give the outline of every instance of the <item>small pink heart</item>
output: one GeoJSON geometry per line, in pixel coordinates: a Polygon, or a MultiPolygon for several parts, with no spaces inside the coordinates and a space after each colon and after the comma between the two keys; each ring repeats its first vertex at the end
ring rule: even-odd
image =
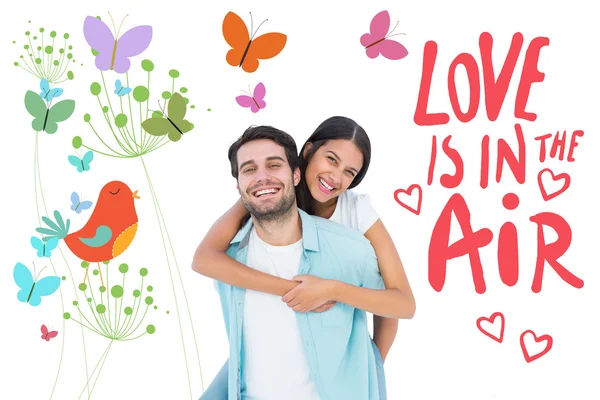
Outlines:
{"type": "Polygon", "coordinates": [[[407,190],[401,189],[397,189],[394,193],[394,198],[396,202],[406,209],[417,215],[420,214],[422,198],[422,190],[419,184],[412,184],[407,190]],[[406,203],[409,202],[414,203],[416,198],[417,207],[416,208],[406,203]],[[414,188],[418,190],[416,196],[413,195],[414,188]],[[403,195],[401,200],[399,195],[403,195]]]}

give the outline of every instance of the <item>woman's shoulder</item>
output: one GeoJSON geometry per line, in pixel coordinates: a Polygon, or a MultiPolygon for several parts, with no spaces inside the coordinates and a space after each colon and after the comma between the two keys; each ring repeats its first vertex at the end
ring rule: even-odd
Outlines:
{"type": "Polygon", "coordinates": [[[357,212],[366,207],[371,207],[372,209],[372,204],[370,195],[366,193],[360,193],[355,191],[350,188],[343,193],[339,197],[341,198],[337,201],[340,201],[345,204],[348,208],[355,209],[357,212]]]}

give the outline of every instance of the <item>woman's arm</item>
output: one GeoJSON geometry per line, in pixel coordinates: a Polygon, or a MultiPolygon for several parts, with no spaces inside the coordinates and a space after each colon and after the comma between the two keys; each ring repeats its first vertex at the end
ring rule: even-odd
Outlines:
{"type": "Polygon", "coordinates": [[[228,211],[215,222],[197,248],[193,258],[192,269],[203,275],[228,284],[234,286],[281,296],[288,292],[296,286],[297,282],[291,281],[256,270],[237,261],[225,253],[239,229],[240,223],[248,213],[240,198],[228,211]]]}

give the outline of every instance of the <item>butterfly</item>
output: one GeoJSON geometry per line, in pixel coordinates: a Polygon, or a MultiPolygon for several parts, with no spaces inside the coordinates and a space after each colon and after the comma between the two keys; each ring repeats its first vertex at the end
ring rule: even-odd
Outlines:
{"type": "Polygon", "coordinates": [[[90,164],[93,159],[93,151],[88,151],[81,157],[70,155],[68,156],[68,160],[70,164],[76,167],[78,172],[90,171],[90,164]]]}
{"type": "Polygon", "coordinates": [[[47,341],[50,341],[50,339],[56,337],[58,334],[58,332],[56,331],[49,330],[45,325],[41,325],[41,334],[42,332],[41,338],[47,341]]]}
{"type": "Polygon", "coordinates": [[[124,87],[121,82],[120,79],[117,79],[115,83],[115,89],[114,93],[121,97],[130,93],[132,89],[128,87],[124,87]]]}
{"type": "Polygon", "coordinates": [[[189,121],[184,119],[187,110],[187,106],[183,97],[176,91],[171,97],[168,103],[168,112],[166,116],[163,109],[162,115],[152,116],[152,117],[142,122],[142,126],[145,131],[151,135],[156,136],[162,136],[167,134],[169,139],[174,142],[180,140],[183,134],[188,132],[194,127],[189,121]],[[163,114],[166,118],[163,118],[163,114]]]}
{"type": "Polygon", "coordinates": [[[79,196],[76,192],[72,192],[71,197],[71,203],[72,201],[71,210],[72,210],[79,214],[84,210],[88,209],[94,204],[90,201],[81,201],[79,196]]]}
{"type": "Polygon", "coordinates": [[[380,55],[391,60],[398,60],[408,56],[408,51],[405,46],[398,42],[387,38],[398,35],[403,33],[391,35],[398,24],[398,22],[392,31],[388,33],[390,25],[390,17],[388,11],[382,11],[373,18],[370,25],[370,32],[361,36],[360,41],[363,46],[365,46],[367,56],[373,59],[380,55]]]}
{"type": "Polygon", "coordinates": [[[32,246],[37,250],[37,257],[51,257],[51,251],[55,249],[58,245],[58,238],[51,238],[46,241],[42,240],[35,236],[32,236],[30,241],[32,246]]]}
{"type": "Polygon", "coordinates": [[[40,97],[49,103],[53,98],[58,97],[63,94],[63,89],[59,88],[50,89],[49,83],[47,79],[43,78],[40,83],[40,89],[43,91],[40,93],[40,97]]]}
{"type": "Polygon", "coordinates": [[[48,108],[41,96],[31,91],[27,91],[25,98],[25,105],[27,110],[34,118],[31,125],[36,132],[44,131],[50,134],[56,133],[58,129],[58,122],[62,122],[68,119],[73,113],[75,106],[74,100],[64,100],[59,102],[48,108]]]}
{"type": "Polygon", "coordinates": [[[84,22],[84,36],[88,44],[98,53],[95,59],[96,67],[102,71],[113,70],[120,74],[128,71],[131,64],[129,58],[140,54],[148,47],[152,38],[152,27],[147,25],[135,27],[129,30],[119,37],[119,30],[114,37],[107,25],[99,19],[88,15],[84,22]]]}
{"type": "Polygon", "coordinates": [[[45,277],[38,281],[37,279],[39,275],[34,279],[29,269],[23,264],[17,261],[13,273],[14,280],[21,290],[18,291],[17,296],[18,300],[25,303],[29,303],[32,306],[38,306],[41,302],[41,297],[53,294],[59,287],[61,280],[58,276],[53,276],[45,277]]]}
{"type": "Polygon", "coordinates": [[[236,100],[239,105],[243,107],[250,108],[253,113],[255,113],[262,109],[266,107],[266,102],[263,100],[266,93],[265,85],[261,82],[256,86],[252,95],[248,92],[248,96],[244,95],[238,96],[237,95],[236,100]]]}
{"type": "Polygon", "coordinates": [[[226,41],[232,48],[227,52],[226,59],[227,63],[232,66],[242,67],[245,72],[251,73],[257,70],[259,63],[259,59],[269,59],[274,57],[282,51],[287,41],[287,35],[280,33],[267,33],[255,38],[256,33],[262,24],[262,22],[251,37],[246,25],[238,15],[232,12],[228,12],[224,19],[222,27],[224,37],[226,41]]]}

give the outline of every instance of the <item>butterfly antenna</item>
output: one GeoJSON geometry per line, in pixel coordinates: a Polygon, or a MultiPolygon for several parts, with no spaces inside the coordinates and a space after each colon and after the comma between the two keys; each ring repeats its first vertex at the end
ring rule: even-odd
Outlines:
{"type": "MultiPolygon", "coordinates": [[[[44,269],[43,267],[37,275],[35,279],[36,283],[38,280],[38,279],[42,272],[46,267],[44,267],[44,269]]],[[[35,270],[34,268],[34,272],[35,274],[35,270]]]]}
{"type": "MultiPolygon", "coordinates": [[[[117,34],[116,29],[114,22],[114,20],[111,13],[109,11],[108,13],[111,19],[114,33],[117,34]]],[[[116,40],[116,37],[115,38],[116,40]]]]}
{"type": "Polygon", "coordinates": [[[252,37],[253,39],[254,37],[262,25],[263,24],[269,20],[267,19],[265,19],[257,28],[252,37]]]}
{"type": "Polygon", "coordinates": [[[387,38],[399,35],[403,35],[406,33],[399,33],[392,35],[392,34],[398,25],[399,21],[397,21],[396,25],[394,27],[389,33],[386,37],[387,38]]]}
{"type": "Polygon", "coordinates": [[[128,13],[123,19],[120,26],[119,27],[118,31],[117,32],[117,36],[115,37],[118,37],[123,24],[128,15],[128,13]]]}

